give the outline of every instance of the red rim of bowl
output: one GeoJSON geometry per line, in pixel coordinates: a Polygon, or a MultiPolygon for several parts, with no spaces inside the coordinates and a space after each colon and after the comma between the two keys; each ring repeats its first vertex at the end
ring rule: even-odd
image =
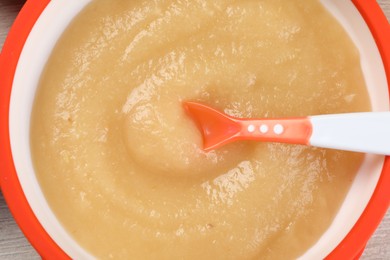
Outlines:
{"type": "MultiPolygon", "coordinates": [[[[12,156],[9,137],[9,113],[10,97],[14,75],[22,49],[29,34],[35,23],[51,0],[28,0],[22,9],[10,31],[0,56],[0,88],[1,92],[0,99],[0,165],[1,169],[0,176],[0,183],[2,191],[10,210],[19,226],[32,245],[44,259],[71,259],[55,242],[48,234],[41,225],[34,214],[27,201],[17,176],[12,156]]],[[[345,259],[358,258],[366,243],[377,227],[390,206],[390,157],[386,157],[380,178],[373,194],[362,215],[348,234],[338,246],[328,255],[326,259],[345,259]]],[[[385,69],[389,88],[390,88],[390,25],[376,1],[372,0],[352,0],[369,27],[379,49],[385,69]]]]}

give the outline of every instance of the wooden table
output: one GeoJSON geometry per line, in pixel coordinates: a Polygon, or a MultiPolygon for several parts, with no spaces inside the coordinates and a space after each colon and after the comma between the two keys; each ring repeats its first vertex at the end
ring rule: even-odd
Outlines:
{"type": "MultiPolygon", "coordinates": [[[[25,238],[18,227],[15,223],[4,201],[2,194],[0,192],[0,259],[6,259],[12,260],[21,259],[40,259],[40,257],[25,238]]],[[[386,216],[377,230],[369,242],[362,258],[367,260],[390,259],[390,211],[388,211],[386,216]]],[[[7,33],[13,21],[24,2],[23,0],[0,0],[0,47],[1,49],[7,33]]],[[[385,13],[390,21],[390,0],[378,0],[385,13]]]]}

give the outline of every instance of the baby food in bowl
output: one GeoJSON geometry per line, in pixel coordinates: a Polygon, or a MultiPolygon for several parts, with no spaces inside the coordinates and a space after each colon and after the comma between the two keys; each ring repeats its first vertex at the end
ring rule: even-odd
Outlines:
{"type": "Polygon", "coordinates": [[[31,147],[36,173],[47,201],[61,223],[75,240],[94,256],[104,259],[181,258],[244,258],[282,259],[299,257],[315,243],[331,224],[363,160],[363,154],[295,145],[245,142],[234,143],[210,152],[203,152],[200,133],[182,108],[182,100],[201,101],[236,117],[285,117],[347,112],[369,111],[371,107],[360,65],[359,53],[344,30],[318,1],[287,1],[265,0],[231,1],[227,0],[207,1],[128,1],[94,0],[74,19],[57,44],[44,70],[33,108],[31,126],[31,147]]]}

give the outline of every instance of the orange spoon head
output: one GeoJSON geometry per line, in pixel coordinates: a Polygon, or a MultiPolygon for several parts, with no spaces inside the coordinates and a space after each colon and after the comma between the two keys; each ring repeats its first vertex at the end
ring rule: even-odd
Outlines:
{"type": "Polygon", "coordinates": [[[232,118],[220,112],[205,105],[195,102],[191,102],[187,101],[182,103],[187,113],[192,119],[199,129],[202,134],[203,140],[203,149],[206,151],[212,150],[230,142],[234,141],[234,138],[239,134],[241,130],[241,125],[232,118]]]}

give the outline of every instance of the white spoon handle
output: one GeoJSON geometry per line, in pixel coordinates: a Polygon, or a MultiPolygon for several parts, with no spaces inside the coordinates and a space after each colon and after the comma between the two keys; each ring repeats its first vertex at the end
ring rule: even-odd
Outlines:
{"type": "Polygon", "coordinates": [[[308,117],[312,124],[312,134],[309,140],[310,145],[319,147],[346,150],[360,152],[379,154],[390,155],[390,112],[368,112],[364,113],[355,113],[313,116],[308,117]]]}

